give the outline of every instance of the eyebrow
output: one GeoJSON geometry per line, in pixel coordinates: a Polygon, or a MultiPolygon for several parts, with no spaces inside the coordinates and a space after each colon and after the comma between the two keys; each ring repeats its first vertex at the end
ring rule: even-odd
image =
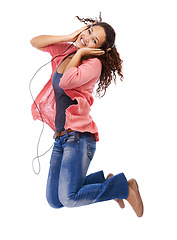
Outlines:
{"type": "MultiPolygon", "coordinates": [[[[98,42],[99,44],[99,40],[96,36],[95,38],[96,38],[98,42]]],[[[93,28],[90,28],[92,32],[93,34],[93,28]]]]}

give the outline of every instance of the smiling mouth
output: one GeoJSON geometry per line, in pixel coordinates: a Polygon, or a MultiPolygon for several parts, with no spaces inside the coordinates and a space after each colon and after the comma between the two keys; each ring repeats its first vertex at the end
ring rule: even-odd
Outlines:
{"type": "Polygon", "coordinates": [[[86,46],[86,45],[83,39],[81,38],[80,40],[82,44],[82,45],[86,46]]]}

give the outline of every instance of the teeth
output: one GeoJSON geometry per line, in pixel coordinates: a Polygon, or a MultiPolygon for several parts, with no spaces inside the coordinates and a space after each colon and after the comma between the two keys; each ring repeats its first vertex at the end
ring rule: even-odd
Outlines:
{"type": "Polygon", "coordinates": [[[85,47],[85,44],[82,38],[81,37],[81,42],[85,47]]]}

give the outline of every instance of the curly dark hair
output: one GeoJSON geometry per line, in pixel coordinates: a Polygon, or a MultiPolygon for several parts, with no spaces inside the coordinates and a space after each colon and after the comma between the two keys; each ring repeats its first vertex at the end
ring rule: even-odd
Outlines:
{"type": "MultiPolygon", "coordinates": [[[[115,40],[116,34],[113,28],[108,24],[102,21],[101,13],[100,13],[99,17],[99,21],[96,17],[95,19],[91,18],[81,18],[78,16],[76,16],[78,20],[86,24],[92,24],[92,26],[100,26],[104,28],[106,35],[106,39],[102,46],[100,48],[104,50],[106,54],[96,57],[101,60],[102,64],[102,70],[100,78],[98,82],[98,87],[96,91],[96,92],[99,97],[103,97],[104,96],[109,85],[111,84],[112,80],[116,83],[116,73],[120,76],[120,80],[123,81],[122,66],[123,61],[122,61],[118,52],[115,45],[115,40]]],[[[91,58],[95,57],[93,56],[82,57],[82,61],[91,58]]]]}

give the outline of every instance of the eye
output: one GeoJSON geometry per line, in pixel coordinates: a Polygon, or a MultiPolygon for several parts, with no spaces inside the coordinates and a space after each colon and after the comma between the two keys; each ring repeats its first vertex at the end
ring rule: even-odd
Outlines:
{"type": "Polygon", "coordinates": [[[96,45],[96,40],[94,39],[93,40],[93,41],[96,45]]]}
{"type": "Polygon", "coordinates": [[[89,34],[91,34],[91,30],[89,28],[88,30],[89,34]]]}

